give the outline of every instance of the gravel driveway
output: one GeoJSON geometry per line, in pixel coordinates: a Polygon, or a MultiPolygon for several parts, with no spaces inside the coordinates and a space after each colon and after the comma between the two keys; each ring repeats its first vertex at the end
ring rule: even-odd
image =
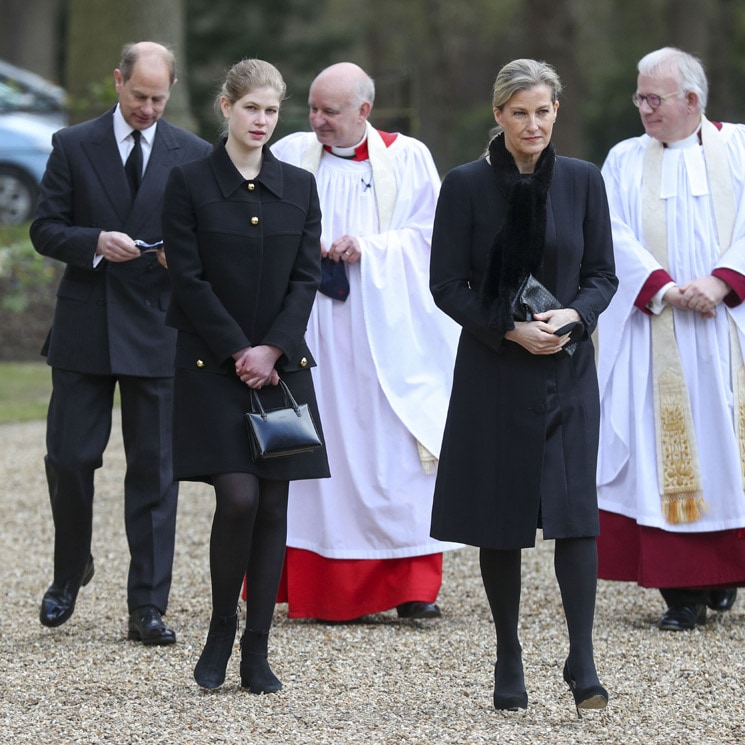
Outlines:
{"type": "Polygon", "coordinates": [[[74,617],[59,629],[46,629],[38,623],[38,603],[51,578],[52,530],[43,472],[44,424],[0,425],[0,577],[4,602],[0,614],[0,743],[10,745],[232,743],[244,745],[396,745],[514,743],[732,744],[745,741],[745,592],[729,614],[711,614],[707,626],[689,633],[659,632],[654,625],[662,607],[658,593],[623,584],[601,582],[596,617],[596,653],[601,679],[612,697],[608,709],[578,718],[561,674],[568,643],[552,565],[552,543],[539,540],[536,550],[523,552],[524,583],[521,626],[530,708],[522,715],[497,714],[491,705],[494,633],[479,576],[476,550],[470,548],[446,554],[440,620],[399,622],[392,611],[368,617],[362,622],[336,625],[287,620],[285,606],[277,606],[270,644],[272,666],[285,685],[282,693],[258,697],[240,690],[237,645],[224,686],[216,692],[201,692],[191,677],[210,615],[207,549],[212,507],[211,491],[202,485],[185,485],[181,491],[173,588],[167,620],[177,631],[179,644],[169,648],[147,648],[126,640],[126,549],[120,492],[123,476],[121,439],[116,429],[98,477],[94,532],[95,579],[81,591],[74,617]]]}

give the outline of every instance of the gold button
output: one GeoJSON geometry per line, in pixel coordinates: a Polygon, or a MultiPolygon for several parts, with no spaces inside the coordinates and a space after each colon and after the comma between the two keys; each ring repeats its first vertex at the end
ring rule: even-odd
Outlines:
{"type": "Polygon", "coordinates": [[[303,367],[307,366],[308,363],[307,358],[303,357],[300,361],[300,366],[303,367]]]}
{"type": "Polygon", "coordinates": [[[254,216],[254,217],[251,218],[251,222],[253,225],[257,225],[259,222],[259,218],[254,216]]]}
{"type": "Polygon", "coordinates": [[[206,365],[205,364],[202,359],[198,359],[196,363],[196,364],[198,368],[202,368],[206,365]]]}
{"type": "Polygon", "coordinates": [[[253,182],[249,182],[247,187],[249,191],[253,191],[255,189],[255,185],[253,182]]]}

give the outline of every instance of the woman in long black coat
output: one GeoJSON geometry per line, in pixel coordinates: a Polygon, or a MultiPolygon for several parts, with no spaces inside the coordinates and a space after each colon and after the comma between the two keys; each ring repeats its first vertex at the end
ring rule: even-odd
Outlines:
{"type": "Polygon", "coordinates": [[[482,576],[497,631],[494,706],[505,711],[528,707],[517,628],[521,583],[521,548],[534,546],[536,529],[542,527],[544,538],[556,539],[555,565],[569,630],[570,650],[563,672],[579,708],[605,707],[608,693],[599,684],[591,645],[596,585],[598,516],[595,480],[599,418],[598,391],[591,334],[616,289],[609,215],[603,182],[599,170],[587,162],[556,156],[550,139],[559,104],[560,80],[551,66],[531,60],[515,60],[501,69],[494,86],[493,110],[499,127],[486,157],[452,170],[442,184],[435,220],[431,260],[431,288],[436,304],[463,327],[456,361],[453,387],[437,476],[431,529],[434,538],[479,546],[482,576]],[[522,282],[529,274],[536,278],[558,299],[560,307],[536,314],[531,321],[515,321],[513,301],[522,282]],[[553,333],[571,323],[572,332],[553,333]]]}
{"type": "Polygon", "coordinates": [[[218,102],[227,124],[227,136],[207,158],[173,169],[166,189],[162,223],[173,296],[166,321],[178,329],[174,397],[174,471],[176,479],[206,481],[214,485],[216,502],[210,545],[213,611],[206,643],[194,672],[197,683],[206,689],[221,686],[236,635],[238,598],[245,573],[247,584],[246,630],[241,639],[241,685],[256,693],[276,691],[282,686],[267,664],[267,641],[284,558],[289,480],[329,476],[325,449],[266,461],[252,461],[243,414],[251,408],[251,389],[258,389],[265,409],[282,406],[279,375],[300,403],[308,403],[317,427],[321,428],[311,375],[313,359],[303,337],[320,278],[320,209],[313,175],[277,160],[265,145],[274,131],[285,86],[277,69],[262,60],[245,60],[230,68],[218,102]]]}

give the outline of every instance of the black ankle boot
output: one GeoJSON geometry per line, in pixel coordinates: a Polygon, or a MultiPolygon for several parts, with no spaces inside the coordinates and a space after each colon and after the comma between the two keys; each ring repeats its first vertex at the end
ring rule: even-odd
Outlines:
{"type": "Polygon", "coordinates": [[[232,652],[237,628],[237,614],[227,617],[212,617],[204,648],[194,670],[194,677],[197,683],[203,688],[212,689],[218,688],[224,682],[227,665],[232,652]]]}
{"type": "Polygon", "coordinates": [[[281,690],[282,684],[272,671],[267,661],[268,639],[269,631],[254,631],[246,629],[240,641],[242,658],[240,666],[241,682],[242,688],[247,688],[250,692],[258,694],[275,692],[281,690]]]}

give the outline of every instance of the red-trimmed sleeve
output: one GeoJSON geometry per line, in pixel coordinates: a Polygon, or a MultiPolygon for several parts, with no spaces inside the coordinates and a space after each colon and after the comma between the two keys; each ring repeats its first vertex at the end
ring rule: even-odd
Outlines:
{"type": "Polygon", "coordinates": [[[657,292],[665,285],[674,281],[667,271],[659,269],[651,273],[638,295],[634,304],[640,311],[650,314],[647,305],[657,292]]]}
{"type": "Polygon", "coordinates": [[[734,270],[727,268],[718,268],[713,270],[712,275],[722,280],[732,289],[724,299],[724,303],[729,307],[735,307],[742,303],[745,299],[745,276],[734,270]]]}

